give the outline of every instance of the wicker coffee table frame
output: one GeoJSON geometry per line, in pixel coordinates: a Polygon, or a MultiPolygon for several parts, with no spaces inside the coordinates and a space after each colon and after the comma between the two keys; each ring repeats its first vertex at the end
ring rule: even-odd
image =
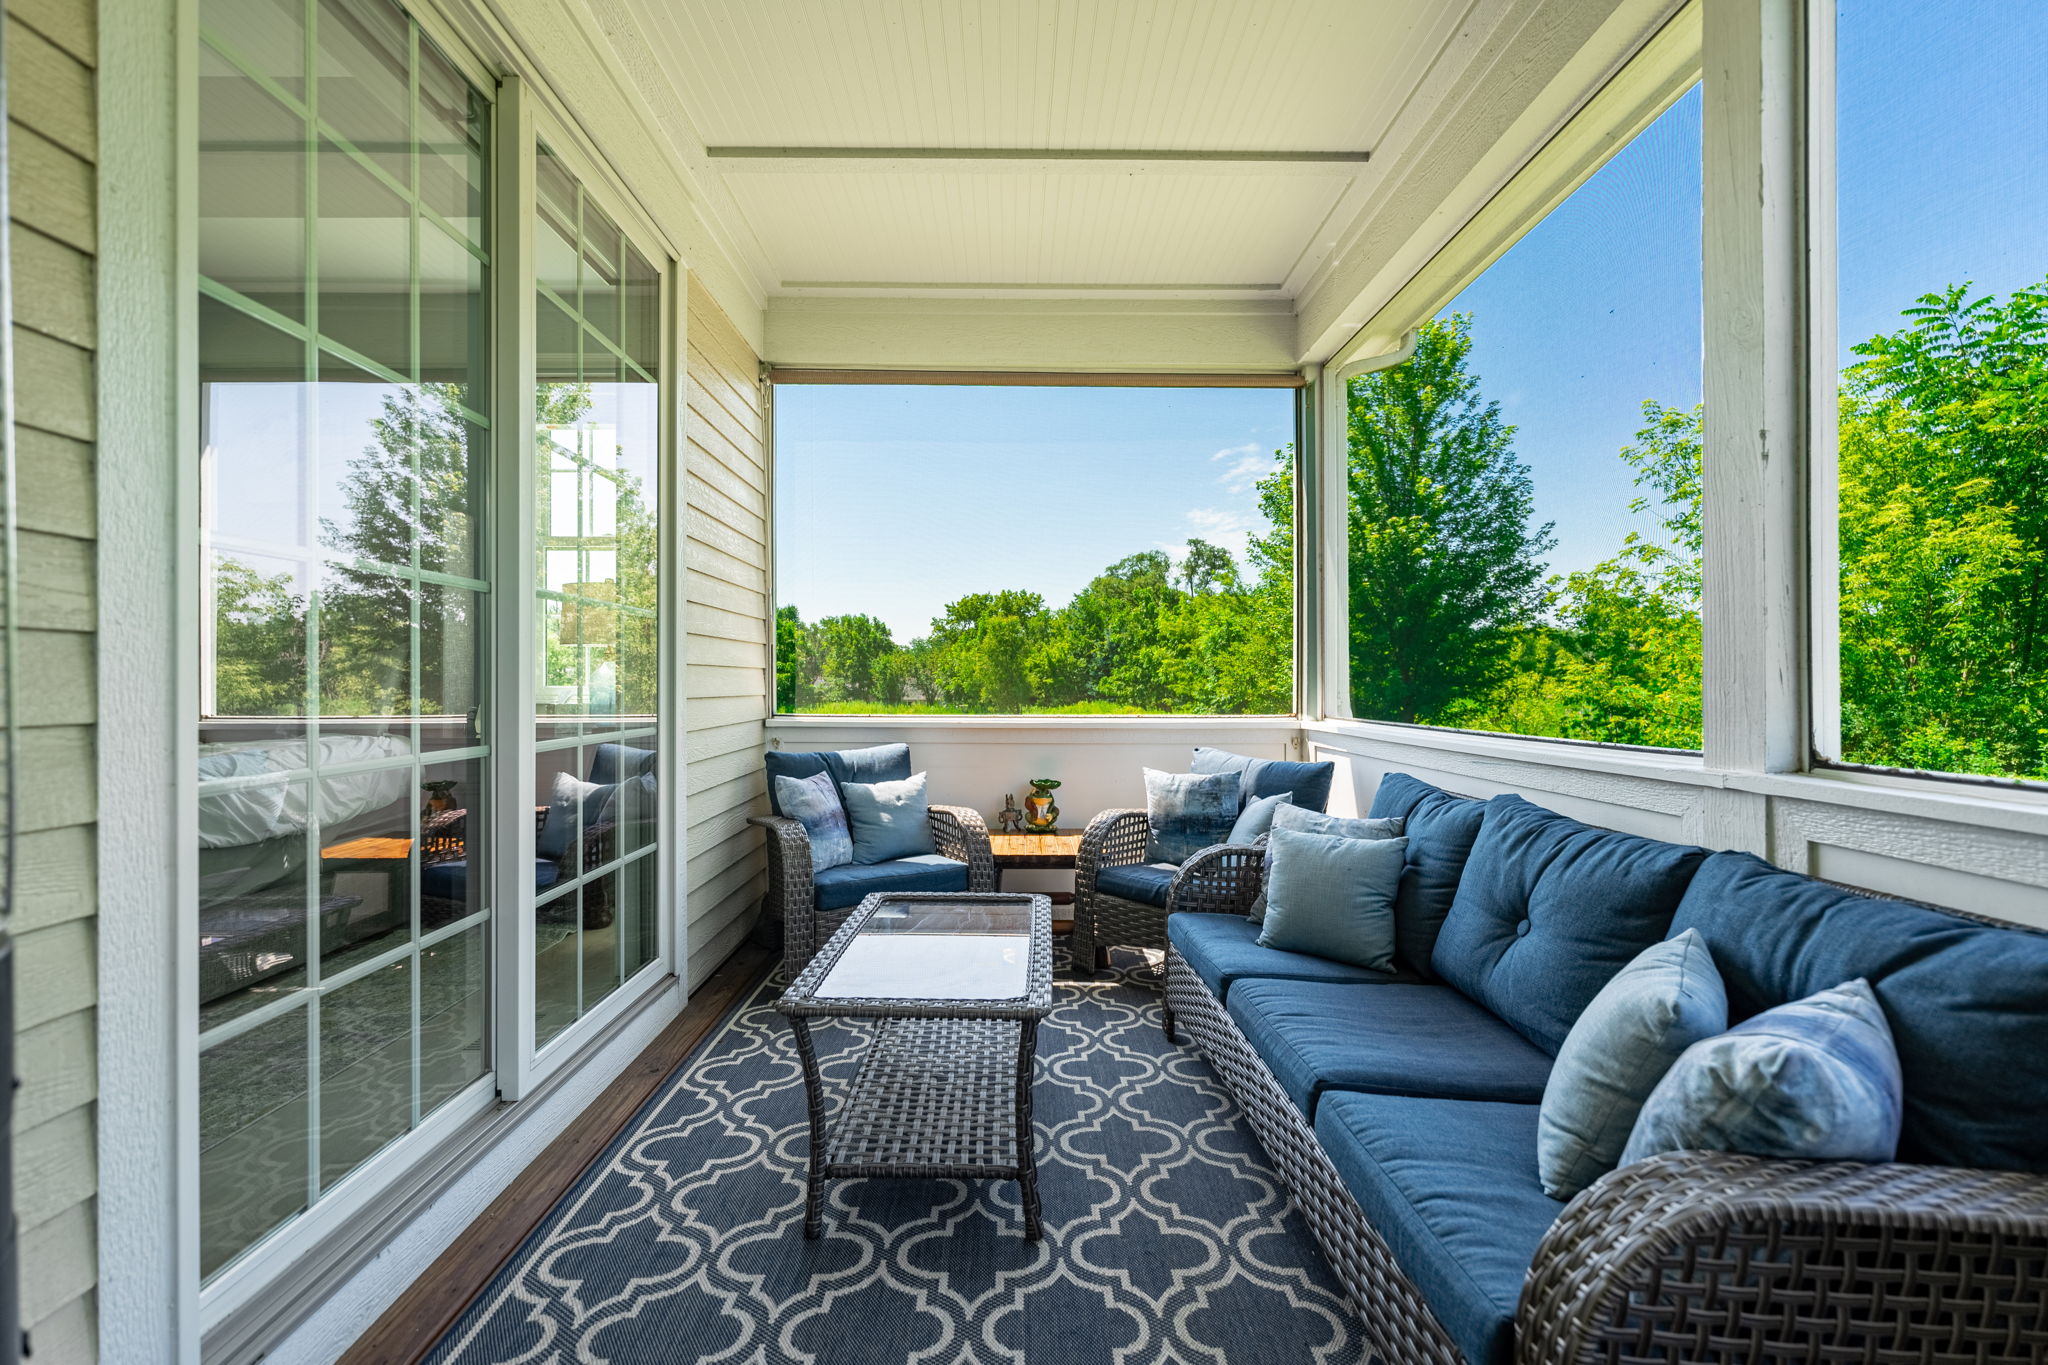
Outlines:
{"type": "Polygon", "coordinates": [[[821,1236],[823,1183],[833,1178],[1011,1179],[1019,1183],[1027,1239],[1042,1237],[1032,1104],[1037,1025],[1053,1008],[1050,898],[1042,894],[880,892],[864,898],[779,1000],[775,1008],[789,1019],[803,1070],[810,1131],[804,1236],[821,1236]],[[927,998],[820,998],[815,991],[874,912],[890,903],[1018,905],[1030,910],[1030,943],[1024,995],[1006,1001],[927,998]],[[816,1018],[876,1020],[873,1041],[834,1113],[830,1109],[808,1021],[816,1018]]]}
{"type": "MultiPolygon", "coordinates": [[[[1682,1151],[1611,1172],[1570,1202],[1537,1249],[1517,1307],[1515,1359],[1522,1365],[1643,1365],[1709,1361],[1812,1365],[1963,1365],[2048,1360],[2048,1178],[2021,1173],[1910,1165],[1792,1162],[1682,1151]]],[[[1371,1346],[1389,1364],[1457,1365],[1464,1359],[1347,1189],[1304,1118],[1216,998],[1176,949],[1167,948],[1165,991],[1169,1036],[1176,1019],[1242,1107],[1356,1308],[1371,1346]]]]}

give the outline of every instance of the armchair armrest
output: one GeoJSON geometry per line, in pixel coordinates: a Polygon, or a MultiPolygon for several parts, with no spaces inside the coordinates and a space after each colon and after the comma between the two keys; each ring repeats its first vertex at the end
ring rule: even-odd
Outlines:
{"type": "Polygon", "coordinates": [[[968,891],[973,892],[992,892],[995,888],[995,872],[991,845],[983,817],[973,809],[959,806],[931,805],[928,809],[928,820],[938,854],[968,864],[968,891]]]}
{"type": "Polygon", "coordinates": [[[1914,1165],[1790,1162],[1705,1152],[1670,1153],[1608,1174],[1570,1204],[1539,1246],[1518,1307],[1517,1356],[1522,1365],[1661,1359],[1816,1360],[1849,1343],[1862,1343],[1870,1359],[1936,1359],[1954,1351],[1974,1359],[2037,1359],[2048,1339],[2048,1176],[1914,1165]]]}
{"type": "Polygon", "coordinates": [[[1145,809],[1120,808],[1101,811],[1088,822],[1077,850],[1076,865],[1076,894],[1093,893],[1096,873],[1104,867],[1132,865],[1143,862],[1149,835],[1149,820],[1145,809]]]}
{"type": "Polygon", "coordinates": [[[1264,847],[1260,844],[1235,845],[1219,844],[1204,848],[1187,860],[1169,885],[1167,913],[1194,912],[1246,914],[1263,889],[1264,847]]]}

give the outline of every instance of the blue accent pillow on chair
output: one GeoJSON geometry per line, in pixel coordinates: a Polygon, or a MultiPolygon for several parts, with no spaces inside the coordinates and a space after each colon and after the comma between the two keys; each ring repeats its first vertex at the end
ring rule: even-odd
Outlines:
{"type": "Polygon", "coordinates": [[[584,829],[592,828],[600,822],[616,791],[615,785],[582,781],[569,772],[557,772],[553,781],[549,808],[537,835],[535,850],[537,858],[553,861],[562,858],[579,836],[578,819],[580,810],[584,829]]]}
{"type": "Polygon", "coordinates": [[[1543,1190],[1553,1198],[1570,1199],[1617,1165],[1646,1100],[1681,1054],[1695,1043],[1727,1031],[1727,994],[1706,944],[1696,930],[1689,931],[1646,948],[1597,994],[1564,1040],[1544,1090],[1538,1127],[1538,1171],[1543,1190]]]}
{"type": "Polygon", "coordinates": [[[918,773],[904,780],[870,783],[846,782],[841,789],[852,840],[852,861],[867,865],[936,852],[929,822],[926,773],[918,773]]]}
{"type": "Polygon", "coordinates": [[[1289,793],[1279,793],[1269,796],[1254,798],[1245,802],[1225,841],[1234,845],[1249,845],[1268,832],[1273,825],[1276,813],[1281,806],[1293,804],[1289,793]]]}
{"type": "Polygon", "coordinates": [[[1145,860],[1179,865],[1203,848],[1226,841],[1239,813],[1240,776],[1237,772],[1171,774],[1144,768],[1149,830],[1145,860]]]}
{"type": "Polygon", "coordinates": [[[1255,798],[1287,792],[1297,806],[1320,812],[1326,810],[1334,779],[1335,765],[1332,761],[1310,762],[1259,759],[1199,745],[1193,752],[1191,771],[1199,774],[1237,772],[1241,775],[1240,804],[1245,805],[1255,798]]]}
{"type": "Polygon", "coordinates": [[[804,778],[777,776],[773,779],[778,804],[784,814],[802,824],[809,839],[813,874],[853,862],[854,852],[847,814],[828,774],[821,771],[804,778]]]}
{"type": "Polygon", "coordinates": [[[1886,1162],[1896,1156],[1903,1112],[1903,1083],[1899,1059],[1885,1015],[1867,981],[1859,979],[1756,1015],[1728,1032],[1693,1045],[1675,1063],[1646,1101],[1620,1161],[1624,1166],[1670,1150],[1710,1150],[1786,1159],[1886,1162]]]}
{"type": "Polygon", "coordinates": [[[1394,948],[1394,904],[1405,859],[1404,839],[1355,839],[1339,835],[1299,833],[1276,829],[1269,838],[1272,872],[1267,888],[1267,907],[1258,941],[1259,946],[1297,952],[1378,971],[1391,970],[1394,948]]]}

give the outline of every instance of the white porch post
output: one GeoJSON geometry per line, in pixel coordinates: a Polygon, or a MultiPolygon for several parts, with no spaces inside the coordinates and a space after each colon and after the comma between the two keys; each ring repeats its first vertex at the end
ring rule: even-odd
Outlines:
{"type": "MultiPolygon", "coordinates": [[[[1704,18],[1704,370],[1705,420],[1704,753],[1708,768],[1751,773],[1794,772],[1806,767],[1809,749],[1806,589],[1807,440],[1805,306],[1804,14],[1802,0],[1707,0],[1704,18]]],[[[1710,792],[1702,833],[1707,843],[1769,852],[1765,802],[1743,793],[1710,792]]]]}

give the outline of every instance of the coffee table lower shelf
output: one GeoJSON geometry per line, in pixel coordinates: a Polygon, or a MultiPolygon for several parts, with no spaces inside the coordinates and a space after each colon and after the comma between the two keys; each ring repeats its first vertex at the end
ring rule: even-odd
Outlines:
{"type": "Polygon", "coordinates": [[[805,1019],[791,1019],[803,1065],[811,1118],[811,1148],[805,1223],[806,1238],[817,1238],[822,1231],[822,1184],[828,1178],[890,1177],[1018,1180],[1028,1239],[1041,1237],[1031,1107],[1036,1020],[899,1018],[876,1020],[874,1040],[836,1111],[827,1119],[822,1080],[805,1019]]]}

